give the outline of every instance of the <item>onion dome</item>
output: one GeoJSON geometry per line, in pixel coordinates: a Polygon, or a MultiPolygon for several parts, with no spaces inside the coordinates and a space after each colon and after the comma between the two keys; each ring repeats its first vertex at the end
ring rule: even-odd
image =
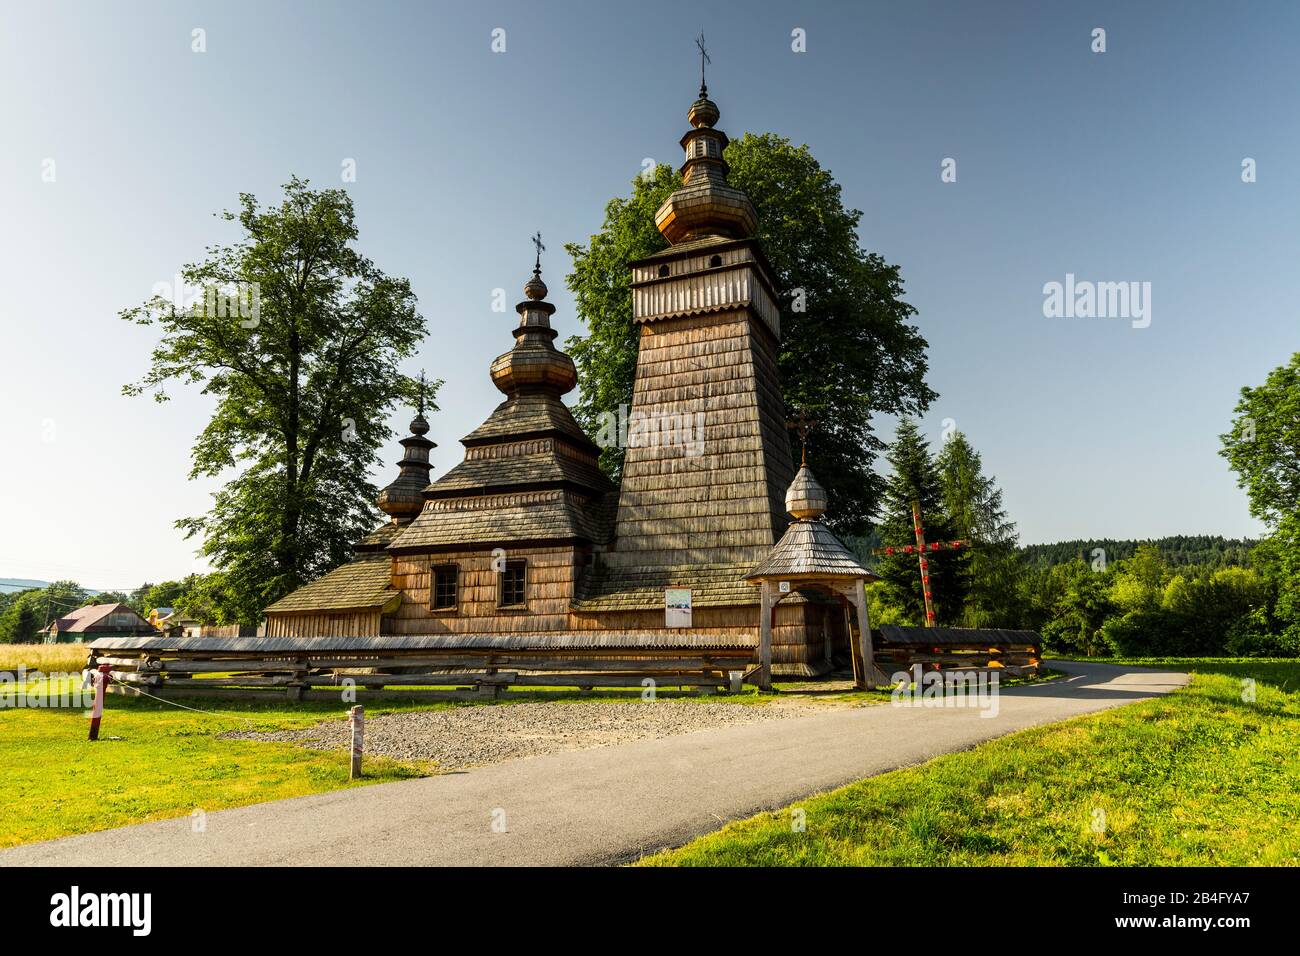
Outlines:
{"type": "Polygon", "coordinates": [[[554,347],[553,342],[558,333],[550,327],[549,318],[556,308],[544,299],[548,290],[540,275],[540,261],[524,288],[526,299],[515,306],[521,320],[513,333],[516,339],[514,347],[494,360],[490,368],[491,377],[497,388],[510,397],[529,391],[544,391],[561,395],[573,389],[577,380],[576,369],[570,357],[554,347]]]}
{"type": "Polygon", "coordinates": [[[688,121],[693,128],[699,128],[703,127],[712,128],[717,122],[720,117],[720,112],[716,104],[707,97],[707,88],[702,88],[700,96],[691,106],[688,111],[688,121]]]}
{"type": "Polygon", "coordinates": [[[840,540],[820,521],[827,508],[827,494],[805,463],[799,469],[787,492],[785,500],[786,508],[796,520],[789,525],[780,539],[757,566],[744,577],[752,584],[758,584],[765,580],[795,579],[805,581],[848,579],[878,580],[840,540]]]}
{"type": "Polygon", "coordinates": [[[400,441],[406,453],[399,463],[400,469],[398,477],[381,491],[376,501],[378,507],[396,521],[406,521],[418,515],[422,510],[424,502],[423,490],[429,484],[431,467],[428,452],[437,445],[425,437],[430,425],[424,417],[424,378],[422,372],[420,382],[420,396],[416,415],[410,423],[410,435],[400,441]]]}
{"type": "Polygon", "coordinates": [[[787,511],[795,518],[801,521],[818,520],[827,511],[828,495],[805,463],[800,468],[786,493],[785,504],[787,511]]]}
{"type": "Polygon", "coordinates": [[[655,213],[655,222],[662,235],[673,245],[706,237],[745,238],[753,234],[757,225],[757,214],[748,196],[742,191],[728,184],[726,180],[728,165],[723,157],[728,138],[725,133],[714,128],[720,116],[719,107],[707,96],[707,88],[702,85],[699,98],[688,109],[688,120],[692,128],[680,139],[686,158],[681,170],[684,181],[682,186],[668,197],[655,213]]]}

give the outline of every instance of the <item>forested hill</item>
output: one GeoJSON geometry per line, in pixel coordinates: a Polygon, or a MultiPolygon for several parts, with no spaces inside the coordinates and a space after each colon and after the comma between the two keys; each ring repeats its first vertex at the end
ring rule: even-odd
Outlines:
{"type": "Polygon", "coordinates": [[[1257,542],[1251,539],[1230,539],[1215,535],[1178,535],[1152,540],[1123,540],[1109,539],[1079,540],[1023,546],[1021,551],[1028,563],[1039,568],[1068,562],[1083,555],[1090,555],[1095,548],[1104,548],[1107,563],[1132,557],[1139,544],[1155,544],[1168,564],[1176,566],[1195,565],[1217,567],[1248,564],[1250,551],[1257,542]]]}

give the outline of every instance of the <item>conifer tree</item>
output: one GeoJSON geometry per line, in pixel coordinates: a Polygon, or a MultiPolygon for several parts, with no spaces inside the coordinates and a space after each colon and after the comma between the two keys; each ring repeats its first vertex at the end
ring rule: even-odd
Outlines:
{"type": "MultiPolygon", "coordinates": [[[[885,454],[893,470],[886,482],[881,505],[880,533],[885,546],[899,547],[899,553],[882,556],[875,571],[883,580],[877,587],[881,601],[897,622],[920,625],[925,621],[924,591],[917,554],[903,554],[900,548],[915,543],[912,509],[913,500],[919,503],[926,541],[945,541],[957,538],[955,526],[946,509],[940,475],[934,459],[914,420],[904,417],[899,421],[894,440],[885,454]]],[[[936,624],[952,626],[960,622],[967,588],[966,552],[941,550],[927,553],[936,624]]]]}
{"type": "Polygon", "coordinates": [[[945,511],[951,519],[957,537],[974,543],[968,558],[968,593],[961,617],[961,625],[971,627],[1015,627],[1021,618],[1018,587],[1021,568],[1015,524],[1008,519],[1001,492],[994,478],[983,473],[981,457],[963,432],[955,431],[947,438],[936,460],[945,511]]]}

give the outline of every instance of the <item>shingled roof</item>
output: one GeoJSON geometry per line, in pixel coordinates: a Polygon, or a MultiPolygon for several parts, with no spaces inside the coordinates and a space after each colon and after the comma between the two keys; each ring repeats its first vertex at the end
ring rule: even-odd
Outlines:
{"type": "Polygon", "coordinates": [[[552,447],[535,453],[485,458],[467,459],[458,464],[426,489],[426,497],[457,496],[469,492],[487,493],[503,489],[543,485],[566,484],[601,494],[613,488],[612,483],[593,462],[587,462],[559,453],[552,447]]]}
{"type": "Polygon", "coordinates": [[[796,521],[789,526],[780,540],[763,560],[744,577],[749,580],[765,577],[792,577],[802,575],[812,575],[855,578],[874,577],[846,547],[819,521],[796,521]]]}
{"type": "Polygon", "coordinates": [[[561,489],[551,489],[533,493],[429,501],[424,511],[390,546],[390,551],[401,552],[408,549],[486,547],[513,542],[553,540],[579,540],[602,543],[608,539],[612,524],[608,496],[598,496],[595,500],[561,489]]]}
{"type": "Polygon", "coordinates": [[[484,422],[460,441],[468,447],[522,438],[561,435],[572,440],[574,444],[594,450],[599,450],[578,424],[564,402],[554,395],[534,392],[517,395],[498,405],[484,422]]]}
{"type": "Polygon", "coordinates": [[[385,553],[364,555],[331,571],[320,578],[294,591],[265,609],[269,613],[382,607],[400,596],[400,592],[391,587],[391,558],[385,553]]]}
{"type": "Polygon", "coordinates": [[[81,607],[57,619],[44,630],[56,629],[60,633],[88,633],[98,631],[138,630],[152,632],[156,629],[127,604],[118,603],[92,604],[81,607]],[[138,624],[126,625],[119,623],[110,623],[106,620],[113,614],[122,614],[132,616],[138,624]]]}
{"type": "Polygon", "coordinates": [[[603,564],[589,568],[580,581],[573,607],[576,611],[635,610],[664,608],[664,589],[672,587],[691,588],[693,607],[719,607],[752,605],[758,602],[757,593],[743,581],[749,566],[731,564],[633,568],[629,567],[612,567],[603,564]]]}

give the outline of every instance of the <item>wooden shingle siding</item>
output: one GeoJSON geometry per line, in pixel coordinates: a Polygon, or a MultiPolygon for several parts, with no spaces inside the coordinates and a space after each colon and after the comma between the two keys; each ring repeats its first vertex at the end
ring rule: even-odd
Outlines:
{"type": "Polygon", "coordinates": [[[299,613],[267,614],[266,638],[286,637],[369,637],[381,635],[382,626],[381,613],[379,609],[330,613],[321,611],[299,613]]]}
{"type": "Polygon", "coordinates": [[[757,369],[775,371],[774,342],[766,330],[757,331],[750,312],[738,310],[713,315],[666,319],[643,326],[631,415],[688,417],[693,426],[697,413],[702,415],[702,433],[687,436],[703,445],[666,444],[627,448],[616,528],[616,546],[606,557],[613,567],[758,563],[785,526],[769,488],[785,489],[793,471],[780,407],[764,398],[757,369]]]}
{"type": "Polygon", "coordinates": [[[404,596],[401,606],[388,623],[391,632],[397,634],[479,634],[528,630],[542,632],[567,630],[569,623],[568,611],[580,565],[585,562],[585,554],[579,548],[553,548],[507,549],[504,558],[527,561],[526,611],[498,608],[498,573],[492,569],[493,555],[489,550],[441,553],[434,559],[418,555],[393,557],[394,579],[404,596]],[[456,614],[429,611],[430,568],[434,564],[457,564],[460,578],[459,601],[456,614]]]}

